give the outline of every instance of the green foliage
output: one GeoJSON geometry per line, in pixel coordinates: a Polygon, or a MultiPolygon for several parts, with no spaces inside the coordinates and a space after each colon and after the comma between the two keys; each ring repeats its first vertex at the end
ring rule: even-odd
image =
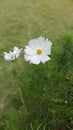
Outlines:
{"type": "Polygon", "coordinates": [[[24,63],[21,69],[20,70],[20,66],[17,65],[17,66],[16,70],[15,67],[13,73],[18,83],[18,90],[17,94],[13,95],[11,102],[11,107],[7,106],[6,112],[3,116],[4,128],[3,130],[35,130],[47,130],[51,129],[52,130],[59,127],[65,127],[62,129],[71,129],[73,126],[73,32],[66,34],[57,41],[52,47],[51,61],[48,62],[44,64],[34,65],[27,62],[24,63]]]}
{"type": "MultiPolygon", "coordinates": [[[[51,61],[43,65],[42,64],[38,65],[40,66],[28,65],[30,63],[26,63],[25,67],[26,71],[25,72],[23,76],[22,74],[22,83],[25,85],[22,85],[22,89],[24,98],[26,103],[27,108],[29,112],[28,116],[27,121],[28,122],[33,122],[33,125],[38,119],[38,122],[43,122],[43,124],[45,123],[47,127],[51,127],[55,125],[62,125],[60,124],[67,122],[70,118],[71,122],[73,117],[72,111],[73,105],[73,66],[73,33],[69,33],[71,34],[65,34],[57,43],[53,45],[52,52],[51,61]]],[[[29,123],[27,123],[28,126],[29,123]]]]}
{"type": "Polygon", "coordinates": [[[21,60],[21,58],[18,59],[18,63],[10,63],[4,61],[3,56],[3,51],[8,51],[14,46],[23,47],[27,43],[29,39],[37,37],[41,35],[50,38],[54,43],[58,37],[63,33],[70,30],[73,25],[73,1],[69,0],[65,1],[65,0],[58,1],[60,0],[40,0],[34,1],[36,0],[11,0],[13,1],[7,0],[1,0],[0,3],[0,62],[0,117],[0,130],[52,130],[59,129],[59,127],[64,127],[61,129],[68,130],[73,130],[73,32],[66,34],[60,39],[55,43],[53,44],[52,49],[51,61],[45,64],[41,64],[37,66],[30,64],[21,60]]]}

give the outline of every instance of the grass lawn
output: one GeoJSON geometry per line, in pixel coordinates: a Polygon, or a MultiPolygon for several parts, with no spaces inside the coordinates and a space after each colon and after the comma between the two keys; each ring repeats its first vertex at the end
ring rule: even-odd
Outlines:
{"type": "MultiPolygon", "coordinates": [[[[57,39],[64,33],[70,31],[73,27],[73,1],[71,0],[5,0],[1,0],[0,3],[0,109],[2,109],[6,100],[7,97],[15,92],[17,84],[16,83],[14,80],[13,76],[11,73],[11,66],[10,62],[5,62],[4,58],[3,57],[3,52],[11,50],[15,46],[24,48],[24,47],[28,42],[30,39],[42,36],[49,38],[54,44],[56,40],[57,39]]],[[[22,57],[23,59],[23,56],[22,57]]],[[[24,65],[24,62],[23,63],[24,65]]]]}

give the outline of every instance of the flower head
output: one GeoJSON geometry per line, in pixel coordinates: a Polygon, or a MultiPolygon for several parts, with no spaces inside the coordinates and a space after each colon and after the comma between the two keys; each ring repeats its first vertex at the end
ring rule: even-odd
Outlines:
{"type": "Polygon", "coordinates": [[[14,47],[14,49],[13,53],[16,59],[17,58],[19,57],[22,50],[22,48],[19,49],[18,47],[14,47]]]}
{"type": "Polygon", "coordinates": [[[10,53],[4,52],[4,59],[7,61],[11,61],[15,59],[14,55],[12,54],[14,53],[8,52],[10,53]]]}
{"type": "Polygon", "coordinates": [[[19,49],[18,47],[14,47],[13,53],[12,51],[9,51],[9,53],[5,52],[4,53],[4,59],[7,61],[12,61],[19,57],[21,52],[22,48],[19,49]]]}
{"type": "Polygon", "coordinates": [[[47,39],[46,39],[43,37],[38,37],[40,38],[30,40],[28,44],[28,46],[25,46],[25,50],[23,51],[25,51],[25,55],[24,56],[26,60],[26,61],[30,61],[30,63],[35,64],[39,64],[40,62],[44,63],[49,60],[51,59],[49,58],[51,57],[47,56],[51,54],[51,47],[52,43],[47,39]]]}

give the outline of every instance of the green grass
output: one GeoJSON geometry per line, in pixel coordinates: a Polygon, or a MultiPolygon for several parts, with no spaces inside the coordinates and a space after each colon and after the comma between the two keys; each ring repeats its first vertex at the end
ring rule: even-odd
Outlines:
{"type": "MultiPolygon", "coordinates": [[[[36,0],[38,1],[32,0],[20,0],[22,1],[15,0],[9,1],[11,0],[5,0],[7,1],[1,0],[0,3],[0,62],[0,86],[3,90],[8,87],[8,78],[10,81],[10,77],[6,76],[9,74],[4,74],[4,66],[6,70],[7,69],[8,69],[3,59],[3,51],[8,51],[12,49],[15,45],[19,47],[24,47],[24,45],[28,43],[29,39],[40,36],[48,37],[50,39],[54,42],[59,36],[65,32],[70,30],[73,26],[73,1],[71,0],[66,0],[68,1],[62,0],[61,1],[55,0],[50,0],[52,1],[46,0],[36,0]]],[[[1,94],[3,91],[0,92],[1,94]]],[[[10,84],[9,86],[11,86],[10,84]]]]}
{"type": "MultiPolygon", "coordinates": [[[[36,130],[40,130],[44,129],[46,130],[50,128],[50,130],[54,130],[56,126],[56,128],[62,127],[65,130],[70,128],[73,127],[73,78],[73,56],[72,58],[73,52],[73,31],[70,33],[68,33],[64,35],[58,40],[57,40],[56,44],[53,44],[52,48],[51,61],[44,64],[41,64],[37,66],[26,62],[23,65],[23,60],[20,65],[20,59],[19,62],[9,63],[7,63],[11,65],[11,69],[7,71],[10,72],[10,78],[12,75],[12,79],[8,81],[11,81],[9,82],[14,81],[13,86],[14,84],[13,88],[15,88],[15,91],[10,91],[9,89],[9,95],[7,91],[7,95],[8,94],[6,99],[5,100],[5,105],[3,110],[1,114],[2,118],[0,124],[1,126],[3,121],[4,125],[0,127],[4,130],[9,130],[11,127],[11,130],[27,130],[32,130],[30,129],[36,130]]],[[[10,83],[8,82],[8,86],[10,83]]]]}
{"type": "MultiPolygon", "coordinates": [[[[72,29],[73,29],[73,1],[71,0],[50,0],[36,0],[5,0],[7,1],[1,0],[0,3],[0,111],[1,109],[0,115],[3,110],[3,109],[6,105],[6,101],[8,102],[9,95],[10,96],[15,95],[15,93],[17,90],[18,85],[17,80],[14,76],[12,72],[12,70],[13,64],[9,62],[4,61],[3,56],[3,52],[12,50],[14,46],[21,47],[25,48],[24,47],[28,42],[31,38],[35,38],[41,36],[43,36],[49,38],[56,46],[56,41],[63,33],[68,32],[72,29]]],[[[19,63],[22,67],[22,63],[25,67],[26,64],[24,60],[23,59],[23,54],[20,59],[19,57],[19,63]]],[[[25,71],[27,74],[26,70],[25,71]]],[[[62,42],[61,44],[63,44],[62,42]]]]}

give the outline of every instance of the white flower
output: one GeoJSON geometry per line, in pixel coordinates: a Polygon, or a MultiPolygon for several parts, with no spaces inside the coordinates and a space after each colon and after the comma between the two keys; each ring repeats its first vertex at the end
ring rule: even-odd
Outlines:
{"type": "Polygon", "coordinates": [[[5,52],[4,53],[4,59],[7,61],[11,61],[15,59],[15,58],[12,52],[9,53],[5,52]]]}
{"type": "Polygon", "coordinates": [[[51,47],[52,43],[47,39],[46,39],[43,37],[38,37],[40,38],[30,40],[28,46],[25,46],[25,51],[24,49],[25,53],[24,58],[27,60],[25,61],[30,61],[30,63],[35,64],[39,64],[40,62],[44,63],[49,60],[51,59],[49,58],[51,57],[47,56],[51,54],[51,47]]]}
{"type": "Polygon", "coordinates": [[[19,49],[18,47],[14,47],[14,49],[13,53],[16,59],[17,58],[19,57],[22,50],[22,48],[19,49]]]}
{"type": "Polygon", "coordinates": [[[13,52],[9,51],[9,53],[5,52],[4,53],[4,59],[7,61],[12,61],[19,57],[21,52],[22,48],[19,49],[18,47],[14,47],[14,48],[13,52]]]}

